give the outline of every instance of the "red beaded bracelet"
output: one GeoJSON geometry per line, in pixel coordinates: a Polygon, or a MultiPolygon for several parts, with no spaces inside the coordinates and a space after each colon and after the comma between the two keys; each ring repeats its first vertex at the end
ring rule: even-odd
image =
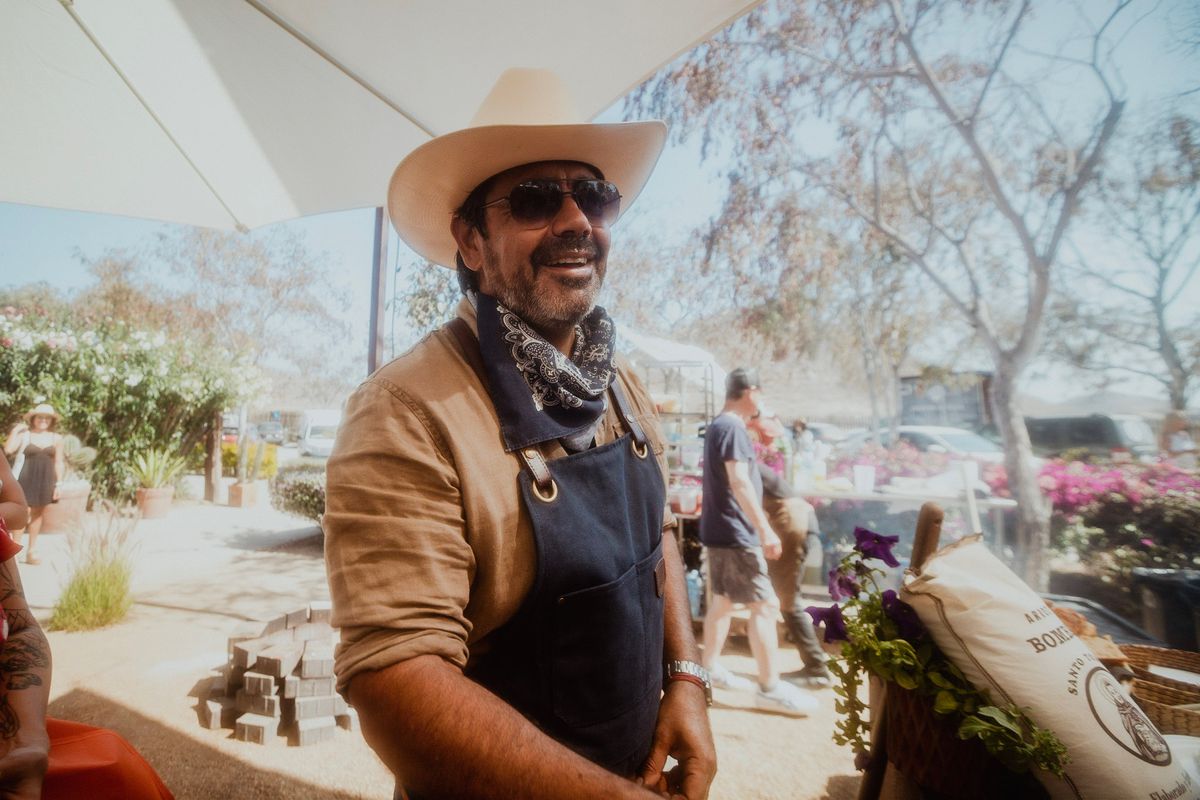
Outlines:
{"type": "Polygon", "coordinates": [[[668,677],[668,681],[681,681],[679,680],[690,682],[698,686],[702,689],[706,688],[703,680],[694,675],[683,673],[675,673],[668,677]]]}

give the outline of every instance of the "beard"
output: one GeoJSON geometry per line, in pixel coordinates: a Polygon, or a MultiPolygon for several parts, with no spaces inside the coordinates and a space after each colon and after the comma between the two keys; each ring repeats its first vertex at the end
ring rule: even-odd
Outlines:
{"type": "MultiPolygon", "coordinates": [[[[530,255],[528,268],[519,270],[509,279],[491,288],[496,299],[544,335],[564,332],[573,329],[593,310],[606,273],[606,251],[592,236],[574,239],[555,239],[541,243],[530,255]],[[587,257],[592,264],[593,272],[584,278],[555,275],[555,268],[548,265],[558,260],[573,257],[587,257]]],[[[488,259],[494,262],[496,253],[488,251],[488,259]]],[[[498,276],[499,270],[492,270],[491,275],[498,276]]]]}

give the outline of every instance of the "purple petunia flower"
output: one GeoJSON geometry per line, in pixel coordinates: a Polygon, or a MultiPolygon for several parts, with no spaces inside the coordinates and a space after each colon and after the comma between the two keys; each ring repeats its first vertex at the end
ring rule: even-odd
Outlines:
{"type": "Polygon", "coordinates": [[[860,585],[849,576],[842,573],[839,568],[835,567],[828,572],[828,589],[831,599],[838,600],[856,597],[861,591],[860,585]]]}
{"type": "Polygon", "coordinates": [[[805,609],[817,626],[823,624],[825,628],[824,641],[828,643],[847,640],[848,636],[841,608],[836,604],[826,608],[813,606],[805,609]]]}
{"type": "Polygon", "coordinates": [[[854,531],[856,542],[854,549],[861,553],[865,559],[873,558],[881,560],[890,567],[899,567],[899,562],[891,552],[891,548],[899,542],[899,536],[884,536],[862,527],[856,527],[854,531]]]}
{"type": "Polygon", "coordinates": [[[881,605],[885,615],[897,625],[900,637],[910,642],[920,638],[925,634],[926,630],[915,611],[910,605],[900,600],[894,590],[888,589],[881,593],[881,605]]]}

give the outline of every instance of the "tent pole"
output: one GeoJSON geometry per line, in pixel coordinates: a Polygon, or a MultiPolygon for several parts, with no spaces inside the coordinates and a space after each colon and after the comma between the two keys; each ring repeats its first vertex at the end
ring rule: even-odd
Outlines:
{"type": "Polygon", "coordinates": [[[375,222],[371,291],[370,335],[368,358],[368,374],[374,373],[382,364],[384,353],[385,340],[384,321],[386,282],[384,267],[386,260],[388,218],[383,207],[376,207],[375,222]]]}

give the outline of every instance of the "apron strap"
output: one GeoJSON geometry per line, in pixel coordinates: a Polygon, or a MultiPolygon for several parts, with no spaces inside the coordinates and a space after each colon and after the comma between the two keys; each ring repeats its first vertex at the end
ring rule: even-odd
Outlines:
{"type": "MultiPolygon", "coordinates": [[[[536,497],[546,502],[552,502],[557,496],[557,487],[552,478],[545,458],[537,446],[530,446],[517,451],[525,467],[534,481],[536,497]]],[[[459,316],[447,325],[457,341],[464,356],[485,387],[487,382],[477,338],[472,334],[469,324],[459,316]]]]}
{"type": "Polygon", "coordinates": [[[646,433],[634,415],[629,401],[621,385],[619,373],[610,386],[620,416],[633,437],[636,445],[644,452],[648,444],[646,433]]]}

